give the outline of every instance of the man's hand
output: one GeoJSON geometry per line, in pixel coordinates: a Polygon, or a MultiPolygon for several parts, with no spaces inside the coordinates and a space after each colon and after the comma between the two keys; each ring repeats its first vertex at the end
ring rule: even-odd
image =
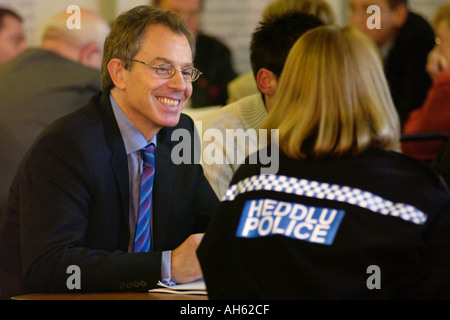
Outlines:
{"type": "Polygon", "coordinates": [[[186,283],[200,279],[202,277],[202,273],[201,269],[196,253],[198,247],[203,238],[203,234],[193,234],[179,246],[179,247],[172,251],[171,266],[171,280],[174,282],[179,284],[186,283]]]}

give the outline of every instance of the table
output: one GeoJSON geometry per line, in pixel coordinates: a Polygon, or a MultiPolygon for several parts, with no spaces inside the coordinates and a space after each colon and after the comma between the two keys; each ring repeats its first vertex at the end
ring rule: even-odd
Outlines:
{"type": "Polygon", "coordinates": [[[47,294],[37,293],[35,294],[29,294],[12,297],[12,300],[208,300],[207,295],[188,295],[180,294],[158,293],[63,293],[47,294]]]}

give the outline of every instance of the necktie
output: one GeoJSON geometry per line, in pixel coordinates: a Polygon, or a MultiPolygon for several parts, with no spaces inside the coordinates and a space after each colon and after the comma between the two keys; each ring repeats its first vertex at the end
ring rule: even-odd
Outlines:
{"type": "Polygon", "coordinates": [[[139,212],[136,230],[134,252],[147,252],[151,250],[150,219],[151,196],[152,194],[154,173],[155,171],[155,161],[154,152],[155,148],[152,143],[141,151],[143,162],[143,169],[141,177],[139,212]]]}

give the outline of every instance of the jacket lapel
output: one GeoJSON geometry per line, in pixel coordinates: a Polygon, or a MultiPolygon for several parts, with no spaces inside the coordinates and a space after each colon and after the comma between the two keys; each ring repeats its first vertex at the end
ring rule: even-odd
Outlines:
{"type": "Polygon", "coordinates": [[[100,98],[99,110],[104,125],[105,137],[107,143],[111,151],[111,159],[110,159],[112,170],[115,176],[118,187],[120,191],[121,197],[122,208],[128,231],[129,229],[129,181],[128,164],[126,152],[123,140],[113,112],[110,100],[108,94],[103,94],[100,98]]]}

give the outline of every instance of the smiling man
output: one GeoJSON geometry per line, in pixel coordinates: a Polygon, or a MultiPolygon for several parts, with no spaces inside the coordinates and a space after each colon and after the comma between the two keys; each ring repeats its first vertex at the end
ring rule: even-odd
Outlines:
{"type": "Polygon", "coordinates": [[[44,131],[27,154],[13,183],[6,212],[2,213],[0,229],[0,287],[4,298],[27,292],[56,292],[69,290],[66,285],[68,267],[75,265],[81,270],[81,291],[144,291],[156,286],[157,281],[183,283],[203,277],[195,252],[218,200],[205,178],[200,165],[175,165],[170,158],[171,151],[177,142],[171,142],[172,131],[180,128],[190,131],[194,147],[194,121],[180,113],[192,94],[192,83],[201,74],[193,65],[195,39],[181,18],[175,14],[141,5],[121,15],[115,22],[105,44],[102,72],[102,91],[76,112],[58,120],[44,131]]]}

